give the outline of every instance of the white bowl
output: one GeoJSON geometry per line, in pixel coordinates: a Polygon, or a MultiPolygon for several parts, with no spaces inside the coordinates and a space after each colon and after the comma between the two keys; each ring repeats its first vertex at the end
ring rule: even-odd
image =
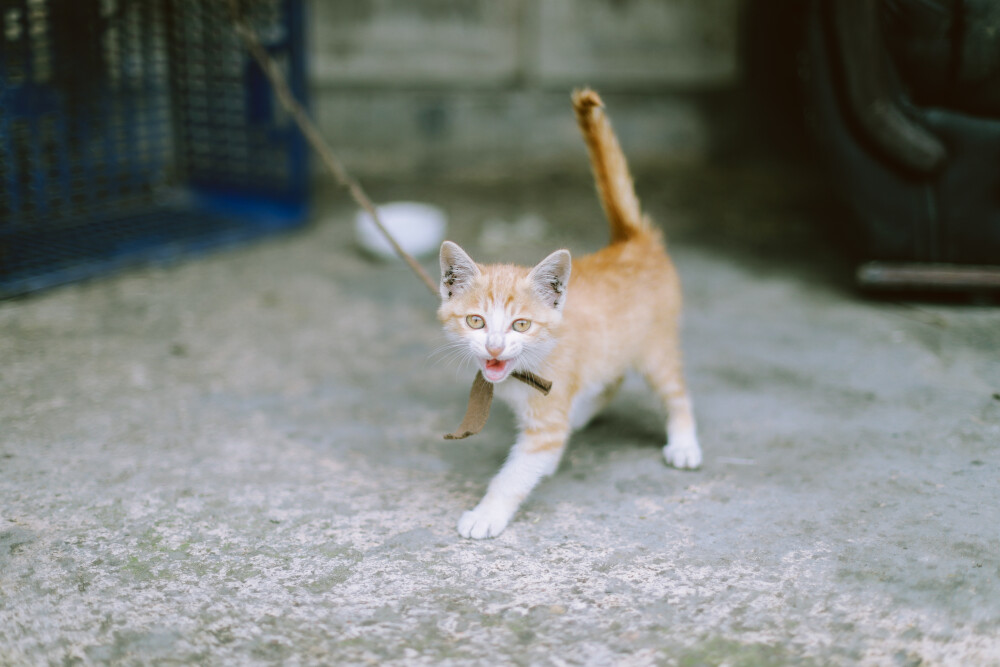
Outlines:
{"type": "MultiPolygon", "coordinates": [[[[393,236],[401,247],[415,257],[437,252],[444,238],[447,225],[446,215],[441,209],[428,204],[416,202],[393,202],[378,206],[377,210],[382,224],[393,236]]],[[[365,250],[375,256],[385,259],[398,259],[397,254],[366,211],[360,209],[355,217],[355,233],[358,244],[365,250]]]]}

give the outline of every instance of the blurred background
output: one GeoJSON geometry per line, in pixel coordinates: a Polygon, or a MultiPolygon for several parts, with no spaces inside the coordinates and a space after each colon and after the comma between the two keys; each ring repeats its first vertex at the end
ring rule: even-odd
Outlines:
{"type": "Polygon", "coordinates": [[[574,124],[566,122],[568,91],[588,84],[613,101],[615,123],[635,164],[704,159],[729,147],[740,112],[732,106],[741,81],[740,33],[743,4],[737,0],[686,2],[575,0],[505,3],[445,0],[419,3],[391,2],[312,2],[309,35],[313,102],[320,122],[358,172],[501,177],[542,175],[580,162],[580,140],[574,124]]]}
{"type": "Polygon", "coordinates": [[[585,175],[589,166],[567,101],[573,87],[592,86],[604,96],[635,172],[689,165],[729,165],[804,154],[798,70],[803,11],[798,2],[561,0],[504,2],[432,0],[426,2],[257,0],[227,2],[92,0],[78,2],[3,0],[0,71],[0,296],[15,296],[145,262],[167,261],[298,226],[317,210],[309,202],[332,183],[273,94],[264,75],[233,30],[234,11],[249,23],[344,165],[364,182],[526,183],[585,175]]]}
{"type": "Polygon", "coordinates": [[[831,220],[815,220],[815,229],[836,236],[835,248],[847,252],[861,286],[995,292],[1000,248],[1000,122],[1000,10],[986,0],[801,2],[786,0],[555,0],[494,3],[483,0],[431,0],[413,3],[387,0],[87,1],[3,0],[0,72],[0,296],[13,296],[143,262],[167,260],[297,226],[306,220],[314,184],[330,184],[233,28],[236,15],[247,21],[346,166],[363,181],[524,183],[585,173],[584,153],[567,106],[571,89],[589,84],[604,96],[634,172],[692,167],[768,172],[805,188],[810,177],[822,179],[829,200],[819,207],[831,220]]]}

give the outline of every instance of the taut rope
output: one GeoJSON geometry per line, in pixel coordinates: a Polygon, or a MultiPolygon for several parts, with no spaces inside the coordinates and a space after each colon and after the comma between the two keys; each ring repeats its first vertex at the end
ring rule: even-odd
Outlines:
{"type": "MultiPolygon", "coordinates": [[[[228,0],[231,17],[236,32],[242,39],[248,51],[258,64],[268,80],[279,102],[289,114],[304,137],[339,184],[346,188],[356,203],[367,212],[380,232],[390,244],[398,256],[403,259],[434,296],[438,296],[438,286],[412,255],[402,248],[394,237],[383,224],[376,208],[361,186],[346,170],[323,139],[318,129],[292,92],[280,69],[261,44],[255,32],[243,19],[237,0],[228,0]]],[[[480,371],[474,380],[465,417],[456,432],[446,435],[446,439],[461,439],[479,432],[487,421],[493,396],[493,384],[485,380],[480,371]]],[[[551,388],[551,382],[526,371],[516,371],[510,376],[547,395],[551,388]]]]}

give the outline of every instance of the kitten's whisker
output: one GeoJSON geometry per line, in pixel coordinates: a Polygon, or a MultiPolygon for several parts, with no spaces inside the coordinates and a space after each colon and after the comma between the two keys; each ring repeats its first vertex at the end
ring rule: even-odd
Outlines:
{"type": "Polygon", "coordinates": [[[447,363],[455,357],[461,357],[467,351],[467,347],[462,341],[451,341],[440,346],[429,354],[428,361],[434,361],[443,363],[447,363]]]}
{"type": "Polygon", "coordinates": [[[432,366],[436,366],[449,363],[448,361],[457,351],[453,342],[449,344],[440,345],[428,353],[423,360],[423,365],[425,369],[432,366]]]}
{"type": "Polygon", "coordinates": [[[461,350],[467,346],[463,341],[448,341],[435,348],[429,355],[430,358],[453,352],[457,350],[461,350]]]}
{"type": "Polygon", "coordinates": [[[519,367],[530,371],[535,369],[543,362],[545,357],[543,351],[533,348],[524,348],[519,356],[519,367]]]}
{"type": "Polygon", "coordinates": [[[470,363],[474,362],[474,356],[468,346],[464,341],[447,341],[431,353],[429,360],[433,360],[440,365],[446,368],[453,367],[457,378],[461,373],[470,363]]]}

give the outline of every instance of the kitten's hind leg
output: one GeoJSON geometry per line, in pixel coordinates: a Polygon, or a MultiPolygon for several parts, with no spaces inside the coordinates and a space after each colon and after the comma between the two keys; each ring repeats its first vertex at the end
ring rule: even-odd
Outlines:
{"type": "Polygon", "coordinates": [[[668,415],[666,426],[668,442],[663,449],[664,458],[669,465],[684,469],[696,469],[702,464],[702,454],[698,441],[692,404],[684,380],[679,350],[676,345],[664,345],[648,356],[643,372],[652,389],[657,393],[663,403],[668,415]]]}
{"type": "Polygon", "coordinates": [[[513,447],[504,465],[490,483],[487,493],[476,507],[462,515],[458,523],[458,532],[464,537],[479,539],[498,536],[505,528],[521,503],[541,479],[555,472],[562,454],[569,432],[568,426],[551,429],[526,429],[513,447]]]}

